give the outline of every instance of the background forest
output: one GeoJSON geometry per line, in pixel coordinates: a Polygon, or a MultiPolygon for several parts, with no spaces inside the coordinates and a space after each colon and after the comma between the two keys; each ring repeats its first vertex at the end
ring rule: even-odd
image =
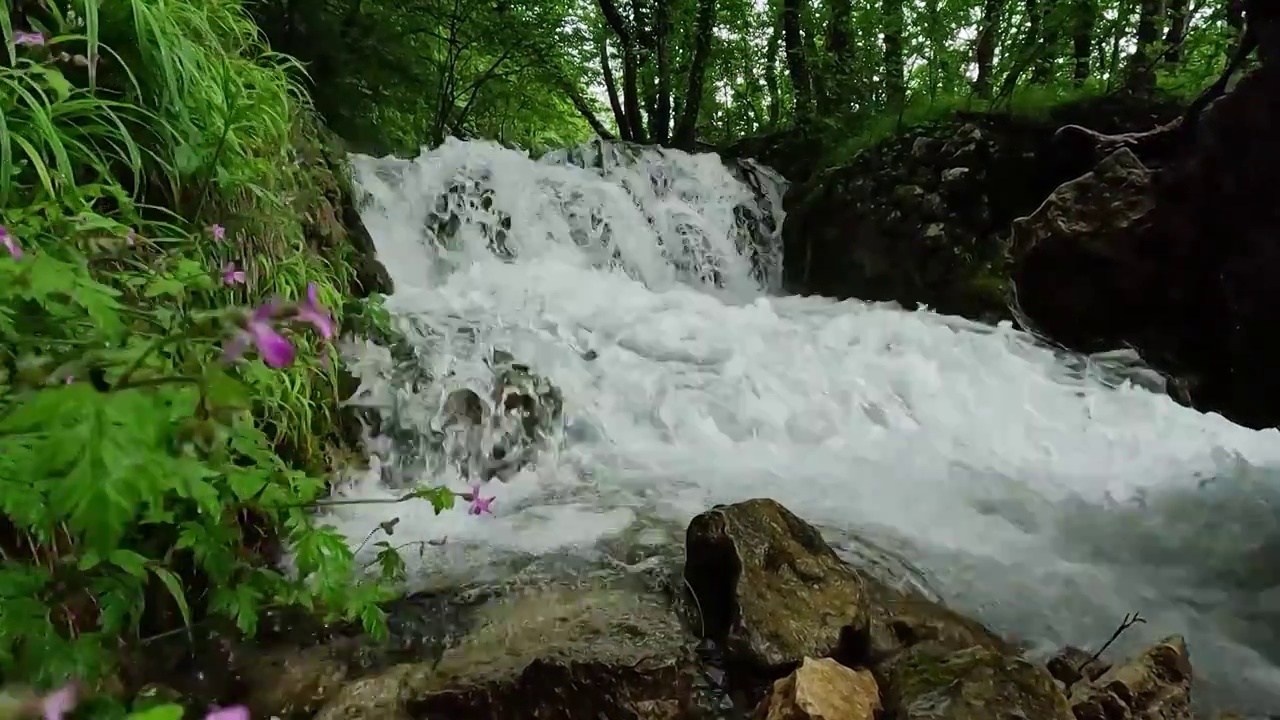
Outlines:
{"type": "Polygon", "coordinates": [[[1220,72],[1243,23],[1239,6],[1229,0],[903,0],[860,3],[842,0],[471,0],[392,2],[384,0],[270,0],[253,4],[253,12],[275,49],[302,59],[310,74],[315,103],[333,129],[361,149],[407,151],[449,135],[487,138],[536,149],[576,142],[591,133],[687,148],[817,122],[850,137],[873,133],[924,114],[994,103],[1028,108],[1070,93],[1116,91],[1194,93],[1220,72]]]}

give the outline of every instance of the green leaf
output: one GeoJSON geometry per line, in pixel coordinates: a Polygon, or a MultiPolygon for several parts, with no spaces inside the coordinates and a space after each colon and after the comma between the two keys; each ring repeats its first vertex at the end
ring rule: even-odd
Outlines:
{"type": "Polygon", "coordinates": [[[165,587],[178,606],[185,625],[190,626],[192,622],[191,613],[179,578],[169,570],[159,566],[151,565],[150,570],[165,587]]]}
{"type": "Polygon", "coordinates": [[[436,515],[446,510],[454,507],[456,497],[452,491],[445,487],[440,486],[438,487],[421,487],[417,488],[412,492],[412,496],[416,498],[428,500],[431,504],[436,515]]]}
{"type": "Polygon", "coordinates": [[[120,548],[110,552],[107,557],[110,562],[120,568],[133,577],[142,578],[146,577],[148,559],[140,554],[124,548],[120,548]]]}
{"type": "Polygon", "coordinates": [[[128,715],[126,720],[182,720],[184,711],[181,706],[173,704],[156,706],[139,712],[133,712],[128,715]]]}

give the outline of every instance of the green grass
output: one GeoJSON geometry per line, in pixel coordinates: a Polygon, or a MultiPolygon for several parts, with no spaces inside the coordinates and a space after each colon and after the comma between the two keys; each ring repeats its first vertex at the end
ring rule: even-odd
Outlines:
{"type": "Polygon", "coordinates": [[[0,250],[0,553],[0,678],[49,684],[73,675],[90,679],[109,669],[112,645],[221,613],[251,632],[264,606],[298,602],[379,628],[382,586],[353,583],[351,553],[334,533],[314,527],[306,509],[327,490],[323,475],[336,451],[337,361],[333,346],[299,327],[284,330],[298,348],[297,362],[273,371],[254,356],[228,365],[220,353],[243,311],[275,298],[298,302],[313,284],[326,308],[352,307],[354,249],[345,240],[334,204],[345,182],[325,151],[295,62],[269,51],[238,0],[64,0],[20,17],[7,0],[0,21],[8,57],[0,68],[0,223],[24,251],[20,260],[0,250]],[[285,538],[297,547],[304,579],[297,583],[262,565],[285,538]],[[245,269],[246,283],[228,286],[218,280],[226,262],[245,269]],[[17,31],[43,31],[44,46],[14,46],[17,31]],[[226,227],[225,242],[213,239],[213,225],[226,227]]]}

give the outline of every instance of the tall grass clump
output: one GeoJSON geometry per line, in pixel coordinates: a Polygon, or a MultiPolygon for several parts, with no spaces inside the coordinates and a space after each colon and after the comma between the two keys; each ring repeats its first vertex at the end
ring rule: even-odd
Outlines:
{"type": "Polygon", "coordinates": [[[87,681],[109,675],[121,650],[137,650],[149,637],[216,616],[228,617],[249,634],[266,607],[299,604],[329,616],[358,619],[376,633],[382,626],[383,584],[356,581],[351,551],[333,531],[314,525],[308,510],[327,490],[322,477],[337,385],[332,340],[353,283],[350,247],[314,240],[332,178],[299,155],[313,139],[311,111],[291,60],[269,52],[238,0],[4,0],[0,65],[0,559],[0,679],[46,687],[73,677],[87,681]],[[297,573],[286,577],[273,563],[286,543],[294,551],[297,573]]]}

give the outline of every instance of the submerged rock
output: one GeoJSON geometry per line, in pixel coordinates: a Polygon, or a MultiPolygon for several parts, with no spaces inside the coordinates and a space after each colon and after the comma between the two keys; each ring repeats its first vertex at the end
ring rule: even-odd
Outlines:
{"type": "Polygon", "coordinates": [[[796,670],[786,677],[774,683],[771,694],[758,705],[752,720],[874,720],[882,709],[878,686],[872,674],[866,670],[853,670],[831,659],[814,660],[806,658],[796,670]]]}

